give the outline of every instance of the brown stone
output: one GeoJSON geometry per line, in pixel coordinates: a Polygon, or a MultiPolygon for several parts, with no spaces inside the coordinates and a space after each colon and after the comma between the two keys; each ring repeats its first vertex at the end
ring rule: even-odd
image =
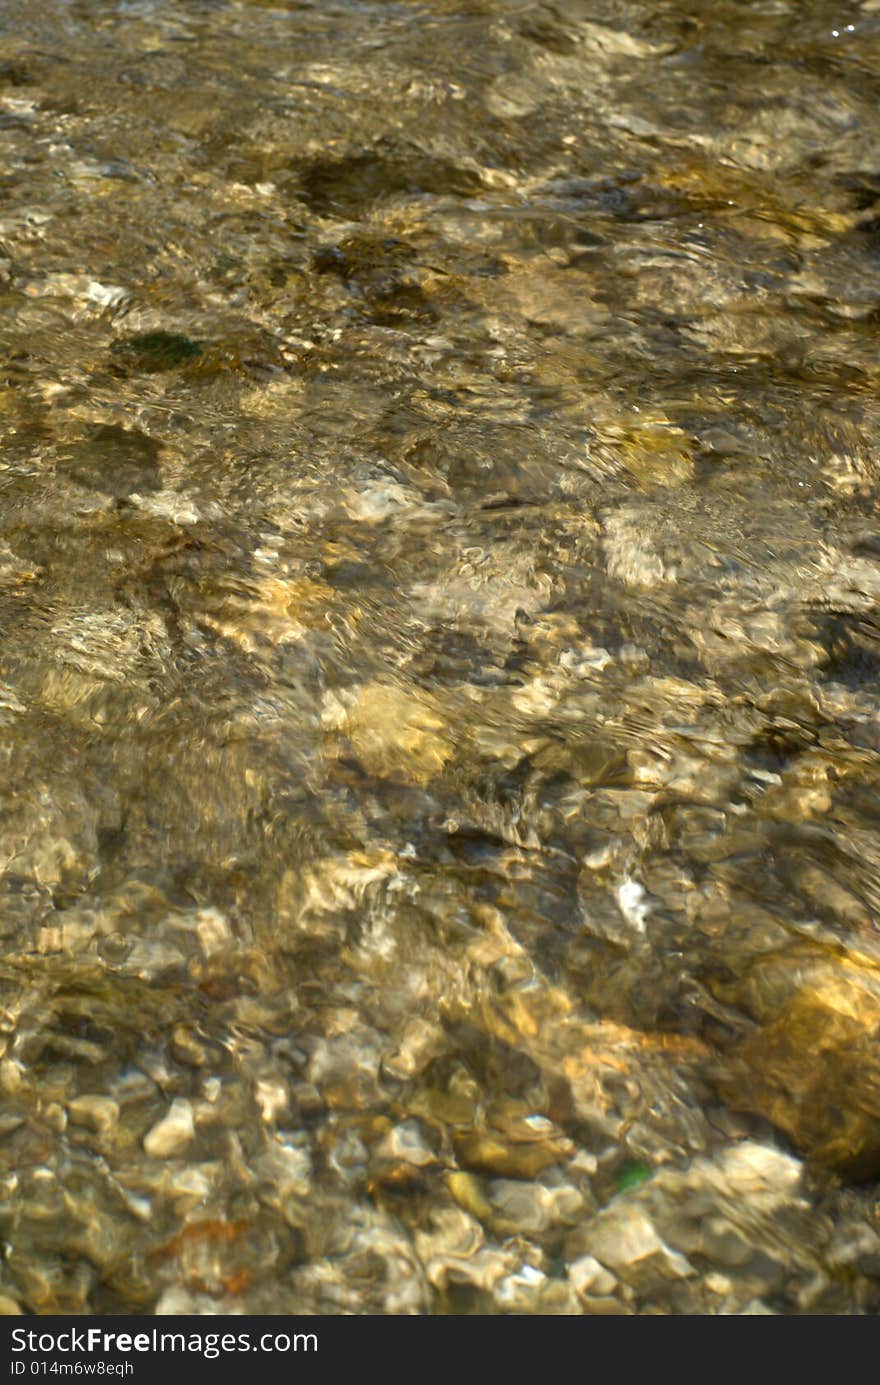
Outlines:
{"type": "Polygon", "coordinates": [[[880,1175],[880,976],[849,966],[818,984],[796,991],[775,1018],[750,1033],[725,1059],[715,1075],[721,1096],[734,1108],[763,1116],[786,1133],[812,1161],[849,1180],[860,1181],[880,1175]]]}
{"type": "Polygon", "coordinates": [[[560,1149],[556,1142],[519,1144],[514,1143],[489,1132],[469,1132],[454,1136],[454,1143],[457,1159],[464,1168],[481,1173],[510,1178],[533,1179],[544,1169],[560,1160],[560,1149]]]}

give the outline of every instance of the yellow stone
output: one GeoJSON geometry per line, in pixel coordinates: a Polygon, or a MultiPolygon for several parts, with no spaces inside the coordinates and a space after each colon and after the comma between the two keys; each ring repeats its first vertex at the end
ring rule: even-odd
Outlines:
{"type": "Polygon", "coordinates": [[[693,478],[694,461],[689,441],[682,430],[660,417],[633,424],[619,424],[600,431],[600,440],[616,450],[623,465],[642,489],[658,486],[677,486],[693,478]]]}
{"type": "Polygon", "coordinates": [[[385,777],[399,777],[415,783],[426,783],[442,771],[454,750],[451,730],[426,695],[407,690],[389,682],[378,681],[363,686],[344,716],[341,727],[359,761],[369,773],[385,777]]]}
{"type": "Polygon", "coordinates": [[[483,1192],[482,1180],[472,1173],[455,1171],[448,1174],[447,1183],[451,1194],[461,1208],[482,1222],[492,1217],[493,1211],[483,1192]]]}
{"type": "Polygon", "coordinates": [[[552,1140],[546,1143],[514,1143],[490,1132],[473,1131],[454,1136],[454,1142],[457,1159],[469,1170],[489,1175],[518,1179],[533,1179],[544,1169],[560,1161],[564,1151],[558,1142],[552,1140]]]}
{"type": "Polygon", "coordinates": [[[719,1066],[716,1077],[721,1095],[734,1108],[763,1116],[786,1132],[796,1145],[819,1164],[851,1180],[873,1179],[880,1175],[880,1065],[876,1037],[880,1030],[880,977],[872,970],[841,966],[839,975],[827,977],[796,992],[773,1020],[750,1033],[719,1066]]]}
{"type": "Polygon", "coordinates": [[[207,610],[200,614],[203,622],[223,636],[235,642],[244,652],[254,652],[262,642],[277,646],[301,640],[309,629],[316,628],[323,624],[334,594],[328,585],[305,578],[288,579],[276,575],[241,581],[237,590],[221,593],[218,601],[209,601],[207,610]]]}

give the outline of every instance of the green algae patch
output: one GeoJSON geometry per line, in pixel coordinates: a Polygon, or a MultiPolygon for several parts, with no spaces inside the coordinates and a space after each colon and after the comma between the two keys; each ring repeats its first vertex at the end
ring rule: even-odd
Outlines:
{"type": "Polygon", "coordinates": [[[616,1179],[616,1186],[618,1193],[623,1193],[631,1189],[638,1187],[653,1178],[653,1170],[646,1164],[639,1162],[628,1162],[621,1166],[616,1179]]]}
{"type": "Polygon", "coordinates": [[[156,331],[132,336],[114,344],[114,352],[130,369],[147,373],[158,373],[185,365],[202,355],[203,348],[200,343],[183,335],[162,331],[156,331]]]}

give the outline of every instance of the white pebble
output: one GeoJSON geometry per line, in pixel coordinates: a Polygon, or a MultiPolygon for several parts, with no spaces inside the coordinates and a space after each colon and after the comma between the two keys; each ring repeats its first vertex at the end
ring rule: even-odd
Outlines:
{"type": "Polygon", "coordinates": [[[174,1101],[168,1113],[145,1136],[143,1144],[146,1153],[151,1157],[166,1158],[182,1152],[192,1140],[195,1134],[192,1106],[188,1100],[180,1098],[174,1101]]]}

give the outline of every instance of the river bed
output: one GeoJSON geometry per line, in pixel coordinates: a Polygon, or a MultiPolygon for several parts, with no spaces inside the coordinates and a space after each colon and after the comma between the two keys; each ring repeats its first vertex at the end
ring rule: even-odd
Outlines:
{"type": "Polygon", "coordinates": [[[33,1314],[874,1314],[880,1305],[880,701],[880,357],[880,0],[556,0],[327,0],[3,0],[0,4],[0,1004],[0,1309],[33,1314]]]}

